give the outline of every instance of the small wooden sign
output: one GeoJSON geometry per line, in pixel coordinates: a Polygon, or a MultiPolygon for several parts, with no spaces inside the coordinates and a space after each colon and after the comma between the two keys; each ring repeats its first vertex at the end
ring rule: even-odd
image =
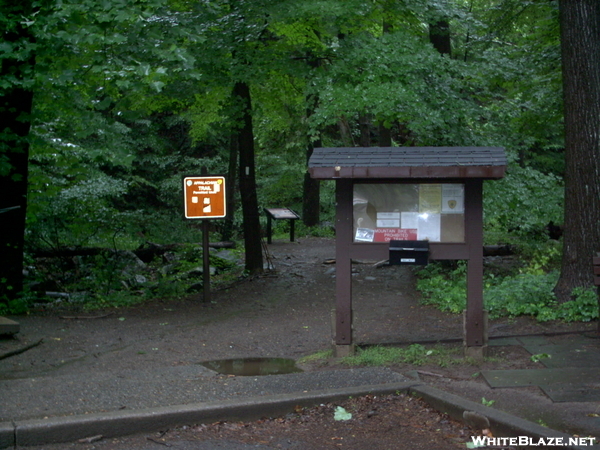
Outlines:
{"type": "Polygon", "coordinates": [[[185,218],[190,219],[207,219],[224,218],[226,215],[226,188],[225,177],[221,176],[186,177],[183,179],[185,218]]]}
{"type": "Polygon", "coordinates": [[[296,220],[300,218],[295,212],[288,208],[265,208],[265,211],[274,219],[287,219],[296,220]]]}

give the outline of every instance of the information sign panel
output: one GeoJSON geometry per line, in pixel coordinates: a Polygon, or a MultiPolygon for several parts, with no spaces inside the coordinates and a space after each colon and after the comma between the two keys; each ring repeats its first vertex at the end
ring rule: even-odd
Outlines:
{"type": "Polygon", "coordinates": [[[226,215],[226,185],[224,176],[202,176],[200,177],[185,177],[183,181],[185,214],[185,218],[190,219],[207,219],[224,218],[226,215]]]}
{"type": "Polygon", "coordinates": [[[448,243],[465,243],[465,230],[464,183],[354,183],[353,190],[354,242],[365,243],[413,240],[448,243]]]}
{"type": "Polygon", "coordinates": [[[272,218],[277,219],[288,219],[295,220],[301,218],[295,212],[287,208],[265,208],[265,210],[272,218]]]}

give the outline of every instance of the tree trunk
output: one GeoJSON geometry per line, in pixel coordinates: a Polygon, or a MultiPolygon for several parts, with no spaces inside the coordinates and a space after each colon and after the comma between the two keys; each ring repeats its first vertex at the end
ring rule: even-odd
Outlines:
{"type": "MultiPolygon", "coordinates": [[[[302,217],[303,223],[307,226],[315,226],[319,224],[320,220],[320,180],[313,179],[307,170],[304,175],[303,194],[303,212],[302,217]]],[[[307,162],[311,156],[315,147],[321,147],[321,141],[319,140],[314,143],[309,143],[307,149],[307,162]]]]}
{"type": "MultiPolygon", "coordinates": [[[[377,145],[380,147],[392,147],[392,125],[386,127],[383,122],[380,122],[378,126],[378,136],[377,145]]],[[[391,24],[384,19],[382,26],[383,33],[389,33],[393,31],[391,24]]]]}
{"type": "Polygon", "coordinates": [[[389,128],[382,124],[380,124],[379,127],[378,146],[383,147],[391,147],[392,145],[392,141],[391,128],[389,128]]]}
{"type": "Polygon", "coordinates": [[[0,253],[0,303],[13,299],[23,290],[23,258],[24,236],[27,199],[28,165],[29,145],[27,138],[29,132],[33,93],[30,82],[33,77],[35,63],[33,53],[23,60],[23,55],[27,54],[27,46],[31,46],[33,39],[28,30],[20,24],[23,17],[30,17],[31,5],[29,1],[11,0],[4,4],[3,13],[6,17],[15,21],[15,27],[2,31],[2,42],[14,49],[13,53],[17,58],[6,58],[0,61],[0,79],[6,80],[10,84],[0,90],[0,157],[0,253]]]}
{"type": "Polygon", "coordinates": [[[239,152],[239,186],[242,205],[244,238],[245,246],[245,267],[248,272],[255,273],[263,270],[263,264],[259,215],[255,173],[254,140],[253,131],[251,97],[249,86],[244,82],[236,82],[234,89],[234,96],[242,107],[242,126],[238,132],[239,152]]]}
{"type": "Polygon", "coordinates": [[[592,267],[592,258],[595,253],[600,252],[600,2],[596,0],[563,0],[559,2],[560,14],[565,126],[565,213],[563,238],[564,242],[561,274],[555,289],[559,302],[569,301],[573,288],[582,287],[591,287],[593,282],[592,267]]]}
{"type": "Polygon", "coordinates": [[[447,55],[451,56],[451,44],[450,27],[448,22],[446,19],[442,19],[435,22],[436,23],[429,24],[429,39],[432,44],[437,51],[443,55],[447,54],[447,55]]]}
{"type": "MultiPolygon", "coordinates": [[[[313,179],[307,170],[304,175],[303,186],[303,190],[302,219],[304,224],[309,227],[318,225],[320,221],[320,180],[313,179]]],[[[307,107],[306,112],[307,120],[311,117],[319,102],[318,94],[313,94],[306,97],[307,107]]],[[[315,147],[319,147],[322,145],[320,139],[314,142],[310,139],[310,134],[307,135],[308,142],[306,150],[306,159],[307,165],[315,147]]],[[[314,57],[309,59],[309,64],[312,69],[320,68],[320,60],[314,57]]]]}
{"type": "Polygon", "coordinates": [[[344,146],[349,147],[354,147],[354,141],[352,135],[352,131],[349,123],[347,119],[343,116],[338,119],[338,125],[340,133],[340,138],[344,146]]]}
{"type": "Polygon", "coordinates": [[[371,147],[370,136],[370,125],[371,125],[369,117],[365,114],[361,114],[359,118],[360,135],[359,146],[362,147],[371,147]]]}
{"type": "Polygon", "coordinates": [[[237,136],[232,136],[229,143],[230,149],[229,156],[228,179],[228,183],[226,195],[227,213],[222,229],[221,238],[224,241],[228,241],[232,240],[235,220],[235,209],[236,178],[238,165],[237,161],[239,157],[239,144],[237,136]]]}

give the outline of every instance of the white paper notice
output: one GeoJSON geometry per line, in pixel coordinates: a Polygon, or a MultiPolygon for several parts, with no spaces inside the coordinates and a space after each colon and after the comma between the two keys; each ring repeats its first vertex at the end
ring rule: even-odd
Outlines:
{"type": "Polygon", "coordinates": [[[401,228],[408,229],[417,229],[418,227],[418,219],[419,213],[415,212],[402,212],[401,215],[401,228]]]}
{"type": "Polygon", "coordinates": [[[442,184],[442,213],[455,213],[460,214],[464,213],[464,185],[460,184],[442,184]]]}
{"type": "Polygon", "coordinates": [[[400,228],[400,212],[377,212],[377,228],[400,228]]]}
{"type": "Polygon", "coordinates": [[[418,219],[418,223],[417,232],[418,240],[427,240],[431,242],[439,242],[441,239],[441,214],[423,213],[425,214],[419,214],[418,219]]]}

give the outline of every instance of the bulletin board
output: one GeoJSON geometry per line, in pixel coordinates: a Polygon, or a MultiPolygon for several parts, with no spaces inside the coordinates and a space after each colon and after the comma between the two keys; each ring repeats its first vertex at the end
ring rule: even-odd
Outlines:
{"type": "Polygon", "coordinates": [[[353,205],[354,243],[388,242],[392,240],[419,240],[444,243],[465,243],[465,229],[464,184],[460,183],[354,183],[353,188],[353,205]]]}

